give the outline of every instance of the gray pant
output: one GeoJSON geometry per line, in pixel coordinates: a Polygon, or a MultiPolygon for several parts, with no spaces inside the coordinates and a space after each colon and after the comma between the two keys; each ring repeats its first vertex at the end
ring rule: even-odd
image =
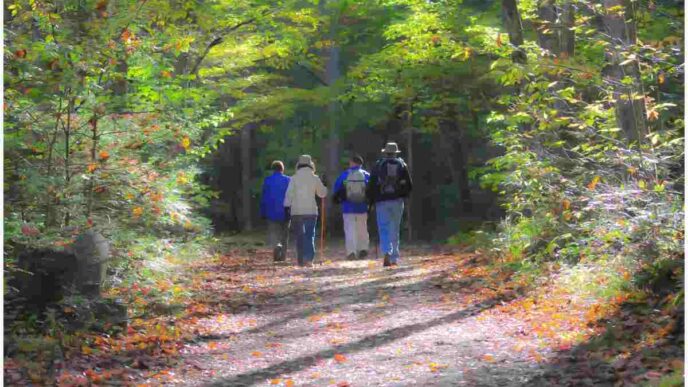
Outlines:
{"type": "Polygon", "coordinates": [[[267,220],[268,230],[267,235],[268,243],[268,247],[273,248],[280,244],[283,246],[283,250],[286,254],[286,252],[288,245],[290,221],[277,221],[267,220]]]}

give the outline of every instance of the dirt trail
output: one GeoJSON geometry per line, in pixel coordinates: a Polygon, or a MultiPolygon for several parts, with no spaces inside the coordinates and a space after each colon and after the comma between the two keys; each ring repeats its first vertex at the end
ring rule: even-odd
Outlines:
{"type": "Polygon", "coordinates": [[[198,327],[196,340],[181,350],[182,360],[176,368],[168,370],[166,384],[231,386],[266,385],[329,385],[374,386],[438,385],[505,386],[527,384],[539,371],[538,364],[523,351],[515,352],[511,348],[513,329],[479,318],[480,313],[501,300],[482,294],[473,286],[447,288],[440,283],[467,261],[467,256],[416,248],[406,251],[400,265],[393,269],[382,268],[379,260],[346,261],[335,257],[344,257],[343,251],[327,250],[324,264],[311,269],[272,265],[268,253],[256,252],[250,261],[232,260],[231,256],[223,263],[200,266],[197,271],[207,273],[204,279],[208,293],[198,298],[225,304],[233,313],[213,313],[193,321],[198,327]],[[239,297],[231,290],[217,293],[227,282],[227,274],[242,277],[236,284],[246,297],[239,297]]]}

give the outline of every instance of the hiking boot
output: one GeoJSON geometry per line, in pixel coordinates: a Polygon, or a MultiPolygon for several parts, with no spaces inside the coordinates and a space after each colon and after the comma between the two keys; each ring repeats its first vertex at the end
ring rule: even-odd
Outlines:
{"type": "Polygon", "coordinates": [[[285,256],[285,252],[283,251],[283,247],[280,243],[274,248],[273,253],[273,258],[275,262],[285,261],[284,260],[285,256]]]}
{"type": "Polygon", "coordinates": [[[384,257],[383,265],[384,267],[388,267],[392,265],[390,261],[390,256],[389,254],[385,254],[384,257]]]}
{"type": "Polygon", "coordinates": [[[351,253],[345,258],[348,260],[354,260],[356,259],[356,255],[355,253],[351,253]]]}
{"type": "Polygon", "coordinates": [[[367,250],[363,250],[359,252],[358,257],[360,259],[364,259],[366,258],[368,254],[367,250]]]}

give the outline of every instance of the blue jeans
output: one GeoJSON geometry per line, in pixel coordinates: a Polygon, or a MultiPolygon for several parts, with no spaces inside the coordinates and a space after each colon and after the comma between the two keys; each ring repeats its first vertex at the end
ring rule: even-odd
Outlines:
{"type": "Polygon", "coordinates": [[[313,261],[315,254],[315,245],[314,241],[315,235],[315,230],[317,219],[317,215],[291,215],[292,231],[294,232],[297,244],[297,259],[299,264],[302,265],[305,263],[313,261]]]}
{"type": "Polygon", "coordinates": [[[399,243],[400,227],[404,209],[404,203],[402,198],[391,200],[375,202],[379,237],[380,247],[382,254],[390,254],[390,263],[396,263],[399,258],[399,243]]]}

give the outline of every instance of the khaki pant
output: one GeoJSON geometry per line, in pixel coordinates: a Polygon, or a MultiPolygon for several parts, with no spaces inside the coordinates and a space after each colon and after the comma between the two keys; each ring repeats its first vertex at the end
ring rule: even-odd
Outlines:
{"type": "Polygon", "coordinates": [[[268,230],[267,234],[268,244],[268,248],[273,248],[277,246],[277,244],[281,244],[285,252],[286,252],[288,245],[289,227],[290,221],[285,221],[281,222],[268,220],[267,222],[268,230]]]}
{"type": "Polygon", "coordinates": [[[369,249],[369,236],[367,228],[367,213],[344,213],[343,215],[345,238],[346,255],[357,254],[361,251],[369,249]]]}

